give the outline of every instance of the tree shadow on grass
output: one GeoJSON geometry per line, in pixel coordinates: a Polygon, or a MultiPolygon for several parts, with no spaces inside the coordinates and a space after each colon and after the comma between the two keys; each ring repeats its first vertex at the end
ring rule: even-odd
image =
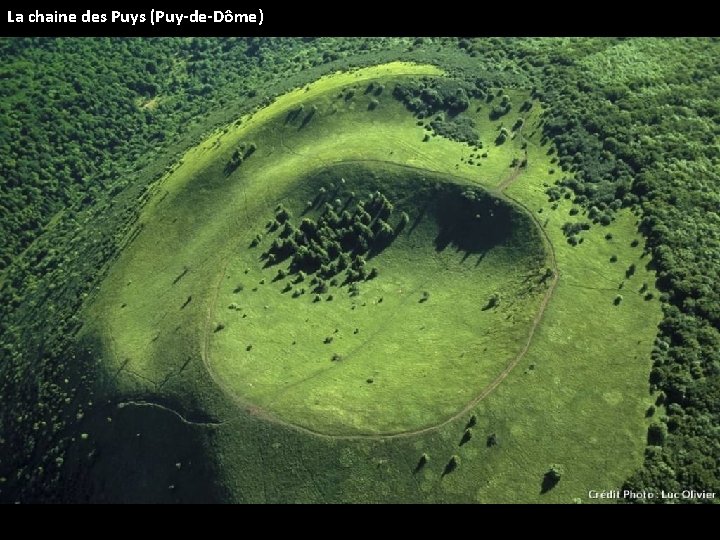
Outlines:
{"type": "Polygon", "coordinates": [[[436,197],[436,217],[439,230],[434,242],[436,251],[441,252],[451,246],[464,253],[463,262],[472,255],[480,255],[477,265],[490,249],[508,240],[512,231],[512,210],[508,204],[482,191],[466,190],[461,186],[447,185],[439,188],[436,197]]]}
{"type": "Polygon", "coordinates": [[[540,494],[544,494],[548,492],[556,486],[559,482],[560,478],[555,475],[551,472],[547,472],[543,477],[543,479],[541,483],[541,487],[540,494]]]}

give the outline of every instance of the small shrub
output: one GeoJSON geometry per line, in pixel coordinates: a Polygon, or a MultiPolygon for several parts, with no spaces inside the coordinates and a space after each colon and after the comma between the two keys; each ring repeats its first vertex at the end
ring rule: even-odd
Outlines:
{"type": "Polygon", "coordinates": [[[556,464],[552,464],[547,472],[546,471],[545,477],[552,483],[552,487],[558,483],[564,473],[564,468],[560,465],[556,464]]]}
{"type": "Polygon", "coordinates": [[[496,292],[492,294],[487,303],[482,309],[484,311],[494,308],[498,305],[501,299],[500,294],[496,292]]]}
{"type": "Polygon", "coordinates": [[[497,434],[493,433],[488,436],[486,443],[486,445],[488,448],[496,446],[498,442],[497,434]]]}
{"type": "Polygon", "coordinates": [[[613,303],[617,306],[618,305],[622,302],[623,298],[622,295],[617,295],[615,298],[613,303]]]}
{"type": "Polygon", "coordinates": [[[445,466],[443,475],[444,474],[445,475],[449,474],[455,470],[456,470],[460,463],[460,459],[457,455],[453,455],[445,466]]]}

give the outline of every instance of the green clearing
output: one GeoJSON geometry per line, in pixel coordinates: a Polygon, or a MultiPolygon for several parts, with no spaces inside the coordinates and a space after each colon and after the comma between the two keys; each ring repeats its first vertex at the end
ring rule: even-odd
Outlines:
{"type": "MultiPolygon", "coordinates": [[[[568,245],[560,226],[583,215],[570,216],[570,201],[549,202],[544,190],[557,176],[535,129],[541,112],[537,103],[525,117],[528,167],[514,171],[510,163],[523,157],[523,137],[516,133],[501,146],[493,143],[501,127],[514,125],[527,92],[509,92],[513,110],[497,122],[488,119],[488,106],[474,101],[469,109],[485,147],[479,152],[464,144],[432,135],[389,94],[394,82],[405,76],[440,73],[431,67],[396,64],[331,76],[277,99],[271,106],[219,132],[188,153],[174,170],[159,181],[140,219],[141,230],[113,266],[88,312],[86,335],[101,338],[107,392],[163,403],[225,423],[205,429],[204,447],[235,501],[422,501],[565,502],[586,498],[588,489],[616,488],[641,462],[646,426],[642,413],[652,401],[646,390],[648,355],[660,315],[659,303],[638,292],[643,282],[655,282],[635,240],[635,217],[623,210],[609,227],[592,226],[578,246],[568,245]],[[317,173],[339,171],[359,193],[382,181],[382,191],[410,213],[435,193],[434,183],[473,184],[493,191],[502,185],[508,198],[531,212],[537,224],[512,229],[524,241],[492,249],[479,263],[450,248],[437,252],[433,243],[439,229],[435,219],[423,219],[414,234],[402,235],[376,259],[381,275],[361,285],[360,295],[352,300],[341,287],[331,302],[286,298],[272,278],[277,269],[263,270],[248,244],[282,200],[294,212],[318,186],[317,173]],[[543,288],[527,295],[518,283],[549,265],[536,262],[545,240],[537,229],[542,226],[553,249],[559,278],[536,329],[532,324],[546,292],[543,288]],[[442,423],[473,400],[523,348],[532,328],[530,347],[495,390],[456,420],[442,423]],[[275,421],[274,417],[331,435],[388,434],[443,424],[437,429],[406,437],[354,439],[312,435],[275,421]],[[551,463],[562,464],[566,472],[556,488],[540,495],[541,479],[551,463]],[[246,328],[228,308],[239,281],[245,284],[238,305],[248,312],[246,328]],[[227,164],[242,143],[258,149],[227,175],[227,164]],[[299,105],[315,113],[303,127],[287,118],[299,105]],[[386,87],[379,98],[363,93],[371,80],[386,87]],[[502,296],[498,309],[480,310],[494,291],[502,296]],[[463,435],[471,414],[476,416],[469,441],[463,435]],[[327,346],[321,340],[336,328],[340,336],[327,346]],[[330,358],[335,351],[348,357],[335,366],[330,358]],[[597,486],[597,470],[603,470],[606,486],[597,486]],[[638,267],[629,279],[623,277],[632,262],[638,267]],[[431,293],[427,302],[418,302],[424,289],[431,293]],[[447,466],[455,453],[460,457],[455,468],[447,466]],[[300,352],[288,354],[294,339],[300,352]],[[430,460],[418,465],[424,452],[430,460]]],[[[177,481],[178,496],[193,490],[192,481],[177,481]]]]}

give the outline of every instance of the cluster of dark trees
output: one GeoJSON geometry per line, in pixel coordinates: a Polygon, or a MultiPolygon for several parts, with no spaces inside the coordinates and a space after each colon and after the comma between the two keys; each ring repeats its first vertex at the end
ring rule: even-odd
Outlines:
{"type": "Polygon", "coordinates": [[[243,143],[234,151],[225,167],[225,174],[229,174],[236,170],[241,165],[245,159],[249,158],[257,149],[256,145],[253,143],[243,143]]]}
{"type": "Polygon", "coordinates": [[[399,83],[395,85],[393,96],[404,104],[419,119],[434,117],[428,124],[428,128],[438,135],[461,142],[465,142],[478,148],[482,147],[473,121],[469,116],[462,114],[470,105],[469,97],[477,97],[484,94],[473,84],[464,81],[460,79],[446,79],[426,78],[421,80],[399,83]]]}
{"type": "Polygon", "coordinates": [[[396,84],[392,95],[400,101],[419,118],[426,118],[441,111],[445,111],[452,115],[458,114],[466,110],[469,106],[469,95],[473,96],[475,92],[474,87],[460,80],[432,78],[426,78],[421,80],[401,83],[396,84]]]}
{"type": "MultiPolygon", "coordinates": [[[[403,211],[395,227],[388,223],[395,206],[378,190],[366,200],[355,200],[354,194],[342,199],[333,197],[338,193],[332,186],[330,190],[322,188],[310,206],[320,206],[319,218],[304,217],[298,226],[292,225],[290,212],[281,204],[277,207],[274,219],[268,222],[267,229],[277,234],[262,257],[268,265],[278,264],[290,259],[289,270],[279,269],[277,279],[282,279],[289,276],[293,282],[303,282],[306,275],[315,274],[311,282],[316,293],[326,293],[329,285],[337,285],[339,276],[344,273],[342,284],[350,284],[374,278],[379,274],[377,268],[367,268],[367,258],[375,255],[388,247],[409,221],[409,215],[403,211]]],[[[257,237],[253,245],[258,243],[257,237]]]]}

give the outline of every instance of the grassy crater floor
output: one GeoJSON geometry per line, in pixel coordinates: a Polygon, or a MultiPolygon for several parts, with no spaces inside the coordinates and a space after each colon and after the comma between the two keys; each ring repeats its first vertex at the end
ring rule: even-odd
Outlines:
{"type": "Polygon", "coordinates": [[[378,276],[349,283],[345,272],[323,280],[318,273],[294,271],[291,258],[271,264],[265,256],[274,239],[283,237],[282,231],[269,232],[264,220],[238,234],[238,248],[231,253],[217,292],[206,334],[207,363],[219,385],[238,399],[252,403],[283,420],[325,434],[389,434],[413,431],[439,424],[460,412],[521,353],[548,282],[541,237],[532,219],[514,204],[448,178],[394,165],[357,163],[334,166],[304,177],[279,200],[297,216],[288,223],[322,216],[325,200],[340,213],[381,189],[395,208],[388,218],[397,231],[388,242],[366,253],[367,266],[376,269],[378,276]],[[401,214],[406,214],[410,220],[401,228],[401,214]],[[252,238],[261,230],[263,239],[256,243],[252,238]]]}

